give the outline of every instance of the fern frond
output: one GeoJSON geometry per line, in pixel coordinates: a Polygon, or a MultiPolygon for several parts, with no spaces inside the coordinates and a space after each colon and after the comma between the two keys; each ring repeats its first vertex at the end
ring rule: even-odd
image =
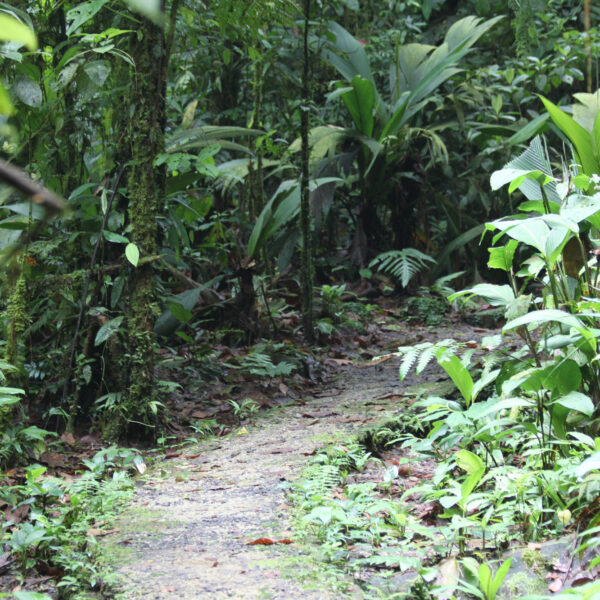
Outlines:
{"type": "Polygon", "coordinates": [[[308,496],[325,494],[328,490],[339,484],[341,480],[341,476],[337,466],[330,464],[319,464],[308,468],[306,472],[306,479],[302,485],[304,493],[308,496]]]}
{"type": "MultiPolygon", "coordinates": [[[[412,347],[406,347],[406,350],[404,354],[404,358],[401,365],[399,369],[399,377],[400,381],[404,380],[418,356],[420,351],[416,345],[412,347]]],[[[401,348],[398,348],[399,352],[400,352],[401,348]]]]}
{"type": "Polygon", "coordinates": [[[416,362],[417,364],[415,372],[418,376],[423,371],[435,356],[440,348],[446,348],[453,351],[462,345],[460,343],[450,338],[445,339],[434,343],[426,342],[413,346],[398,347],[397,356],[403,356],[403,360],[399,370],[399,377],[402,382],[416,362]]]}
{"type": "Polygon", "coordinates": [[[419,358],[417,366],[415,371],[418,376],[427,366],[435,356],[437,349],[434,345],[429,346],[431,347],[425,349],[421,354],[419,358]]]}
{"type": "Polygon", "coordinates": [[[428,267],[428,262],[433,264],[436,263],[435,259],[416,249],[412,248],[405,248],[401,250],[394,250],[382,253],[373,259],[369,265],[370,268],[377,266],[378,271],[384,272],[389,274],[399,281],[402,287],[406,287],[414,275],[428,267]]]}

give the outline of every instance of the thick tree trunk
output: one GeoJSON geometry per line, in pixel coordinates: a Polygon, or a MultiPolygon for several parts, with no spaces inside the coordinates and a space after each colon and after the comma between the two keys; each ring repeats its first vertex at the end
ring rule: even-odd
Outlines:
{"type": "MultiPolygon", "coordinates": [[[[130,129],[130,145],[133,164],[128,182],[129,200],[129,218],[132,234],[132,241],[138,246],[141,256],[156,255],[157,241],[156,217],[165,193],[165,180],[164,171],[153,166],[154,158],[164,150],[164,117],[165,113],[164,74],[166,57],[164,33],[161,29],[147,20],[143,20],[130,50],[136,64],[132,103],[133,107],[130,129]]],[[[154,343],[152,329],[157,310],[153,284],[153,263],[146,263],[132,269],[129,308],[127,317],[128,349],[128,387],[124,415],[126,422],[119,424],[118,436],[126,429],[138,431],[140,425],[152,426],[153,417],[152,402],[156,392],[156,383],[154,373],[154,343]],[[138,426],[126,426],[133,423],[138,426]]]]}

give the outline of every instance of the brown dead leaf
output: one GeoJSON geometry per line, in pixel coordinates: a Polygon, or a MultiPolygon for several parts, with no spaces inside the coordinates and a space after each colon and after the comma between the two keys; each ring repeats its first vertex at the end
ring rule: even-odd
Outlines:
{"type": "Polygon", "coordinates": [[[165,459],[172,459],[181,456],[182,452],[172,451],[167,450],[165,454],[165,459]]]}
{"type": "Polygon", "coordinates": [[[45,452],[40,455],[40,460],[42,463],[54,468],[59,467],[65,466],[66,462],[65,457],[57,452],[45,452]]]}
{"type": "Polygon", "coordinates": [[[337,366],[342,366],[353,365],[354,363],[355,362],[350,359],[342,358],[328,358],[323,361],[325,365],[334,367],[337,366]]]}
{"type": "Polygon", "coordinates": [[[8,521],[10,520],[15,524],[23,523],[28,515],[30,510],[30,505],[23,505],[13,510],[7,509],[4,512],[5,519],[8,521]]]}
{"type": "Polygon", "coordinates": [[[293,542],[291,539],[287,538],[280,540],[273,540],[269,538],[260,538],[246,543],[246,545],[263,545],[286,544],[292,544],[293,542]]]}
{"type": "Polygon", "coordinates": [[[268,538],[258,538],[254,540],[246,543],[246,545],[272,545],[275,543],[272,539],[268,538]]]}
{"type": "Polygon", "coordinates": [[[106,530],[94,528],[90,528],[86,533],[86,536],[91,537],[102,537],[115,533],[119,531],[119,529],[112,529],[106,530]]]}
{"type": "Polygon", "coordinates": [[[60,439],[64,442],[69,445],[75,445],[76,441],[72,433],[68,432],[66,432],[61,435],[60,439]]]}
{"type": "Polygon", "coordinates": [[[558,579],[554,579],[548,586],[548,590],[554,593],[558,592],[562,587],[563,584],[561,579],[559,577],[558,579]]]}

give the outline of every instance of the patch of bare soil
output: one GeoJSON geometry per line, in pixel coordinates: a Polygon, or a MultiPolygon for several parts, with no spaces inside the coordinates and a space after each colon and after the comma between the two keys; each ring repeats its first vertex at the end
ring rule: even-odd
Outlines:
{"type": "MultiPolygon", "coordinates": [[[[310,553],[294,539],[284,485],[296,479],[314,451],[329,441],[371,426],[405,407],[403,391],[411,381],[401,384],[398,379],[399,358],[395,357],[369,366],[356,367],[339,360],[335,378],[317,394],[299,399],[293,404],[273,409],[269,414],[223,438],[215,439],[153,466],[140,481],[134,500],[115,526],[117,532],[103,538],[104,554],[121,577],[124,598],[165,599],[227,598],[246,599],[296,599],[359,598],[362,594],[352,581],[326,580],[326,565],[311,564],[310,553]]],[[[465,340],[478,338],[490,332],[462,326],[460,330],[441,327],[435,330],[397,325],[382,342],[391,348],[424,338],[430,340],[455,336],[465,340]]],[[[429,367],[429,381],[443,378],[437,367],[429,367]]]]}

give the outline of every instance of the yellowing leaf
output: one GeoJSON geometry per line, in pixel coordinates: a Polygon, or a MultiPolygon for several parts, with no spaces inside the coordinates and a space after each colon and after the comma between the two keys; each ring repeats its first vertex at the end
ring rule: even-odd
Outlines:
{"type": "Polygon", "coordinates": [[[125,249],[125,254],[130,263],[135,267],[138,265],[140,255],[138,247],[135,243],[128,243],[125,249]]]}

